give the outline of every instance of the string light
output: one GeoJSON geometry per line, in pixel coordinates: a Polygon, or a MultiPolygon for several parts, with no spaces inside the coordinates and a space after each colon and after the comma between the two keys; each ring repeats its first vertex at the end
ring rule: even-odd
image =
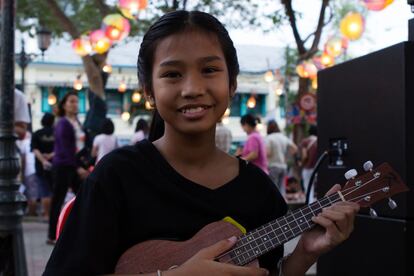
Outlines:
{"type": "Polygon", "coordinates": [[[265,74],[264,76],[264,80],[267,82],[272,82],[274,78],[273,72],[270,70],[268,70],[265,74]]]}
{"type": "Polygon", "coordinates": [[[153,107],[149,101],[146,101],[145,103],[145,107],[148,111],[149,110],[153,109],[153,107]]]}
{"type": "Polygon", "coordinates": [[[137,103],[139,103],[140,102],[142,97],[141,98],[141,94],[137,91],[135,91],[132,95],[132,102],[137,103]]]}
{"type": "Polygon", "coordinates": [[[57,100],[56,96],[54,94],[50,94],[48,97],[47,102],[48,100],[48,104],[52,106],[56,104],[57,100]]]}
{"type": "Polygon", "coordinates": [[[129,120],[131,115],[130,114],[130,113],[126,111],[121,114],[121,118],[123,121],[127,121],[129,120]]]}
{"type": "Polygon", "coordinates": [[[73,88],[78,91],[80,91],[83,87],[83,85],[81,79],[81,75],[78,75],[73,84],[73,88]]]}
{"type": "Polygon", "coordinates": [[[248,100],[247,103],[247,107],[253,109],[251,108],[255,108],[256,104],[256,100],[254,96],[252,95],[251,95],[248,100]]]}
{"type": "Polygon", "coordinates": [[[112,66],[109,64],[105,64],[102,69],[102,71],[109,74],[112,73],[112,66]]]}
{"type": "Polygon", "coordinates": [[[120,93],[124,93],[127,89],[127,86],[124,80],[123,80],[119,83],[118,90],[120,93]]]}

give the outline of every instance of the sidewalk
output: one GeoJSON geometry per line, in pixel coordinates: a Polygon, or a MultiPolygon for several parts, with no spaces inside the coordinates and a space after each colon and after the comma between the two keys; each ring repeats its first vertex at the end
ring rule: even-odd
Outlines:
{"type": "MultiPolygon", "coordinates": [[[[51,253],[53,246],[46,244],[46,240],[48,224],[34,218],[26,219],[26,217],[23,223],[24,238],[26,254],[26,258],[28,271],[28,276],[41,276],[51,253]]],[[[293,250],[299,238],[297,238],[285,244],[285,254],[287,254],[293,250]]],[[[316,265],[313,265],[309,270],[306,275],[316,275],[316,265]]]]}

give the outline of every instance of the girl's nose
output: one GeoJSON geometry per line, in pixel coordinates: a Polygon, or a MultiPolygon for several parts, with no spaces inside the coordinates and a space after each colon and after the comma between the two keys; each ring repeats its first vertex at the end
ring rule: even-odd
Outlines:
{"type": "Polygon", "coordinates": [[[204,81],[200,77],[196,76],[193,76],[189,75],[184,84],[181,92],[181,96],[184,97],[188,97],[193,98],[201,96],[205,93],[206,90],[204,81]]]}

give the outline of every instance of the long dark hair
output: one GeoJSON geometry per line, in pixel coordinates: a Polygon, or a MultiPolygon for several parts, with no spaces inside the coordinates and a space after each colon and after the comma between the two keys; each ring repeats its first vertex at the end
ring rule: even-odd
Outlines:
{"type": "MultiPolygon", "coordinates": [[[[152,25],[144,36],[139,53],[137,65],[138,69],[138,78],[145,92],[153,94],[152,79],[152,70],[156,48],[160,40],[169,36],[175,34],[191,29],[198,29],[216,35],[223,51],[228,69],[229,79],[229,87],[236,87],[237,83],[237,76],[239,72],[239,67],[236,50],[225,27],[214,17],[207,13],[196,11],[189,12],[180,10],[168,13],[164,15],[156,22],[152,25]]],[[[164,133],[164,121],[155,109],[151,124],[149,136],[150,141],[158,140],[164,133]]]]}
{"type": "Polygon", "coordinates": [[[280,132],[280,129],[276,121],[274,120],[270,120],[267,125],[267,134],[276,133],[280,132]]]}
{"type": "Polygon", "coordinates": [[[74,96],[78,97],[78,95],[77,93],[73,91],[70,91],[66,93],[63,98],[59,101],[58,105],[57,116],[59,117],[63,117],[67,114],[65,114],[64,106],[66,102],[70,96],[74,96]]]}

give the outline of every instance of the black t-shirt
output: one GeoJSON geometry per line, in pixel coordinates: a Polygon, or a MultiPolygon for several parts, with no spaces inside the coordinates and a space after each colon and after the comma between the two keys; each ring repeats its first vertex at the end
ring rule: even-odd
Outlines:
{"type": "MultiPolygon", "coordinates": [[[[44,275],[91,275],[113,273],[117,261],[122,253],[135,244],[152,239],[188,240],[206,225],[230,216],[249,231],[286,213],[287,205],[268,176],[255,166],[240,160],[239,176],[217,189],[212,190],[188,180],[172,168],[152,143],[145,140],[135,145],[118,149],[107,155],[101,160],[81,188],[69,217],[47,265],[44,275]]],[[[259,259],[261,266],[271,269],[276,266],[278,259],[283,255],[283,248],[279,247],[259,259]]]]}
{"type": "MultiPolygon", "coordinates": [[[[50,153],[54,151],[54,132],[53,128],[49,127],[45,127],[33,133],[31,143],[31,147],[32,151],[35,149],[39,150],[42,153],[50,153]]],[[[35,166],[36,172],[38,175],[42,175],[44,171],[42,163],[36,158],[35,159],[35,166]]]]}

